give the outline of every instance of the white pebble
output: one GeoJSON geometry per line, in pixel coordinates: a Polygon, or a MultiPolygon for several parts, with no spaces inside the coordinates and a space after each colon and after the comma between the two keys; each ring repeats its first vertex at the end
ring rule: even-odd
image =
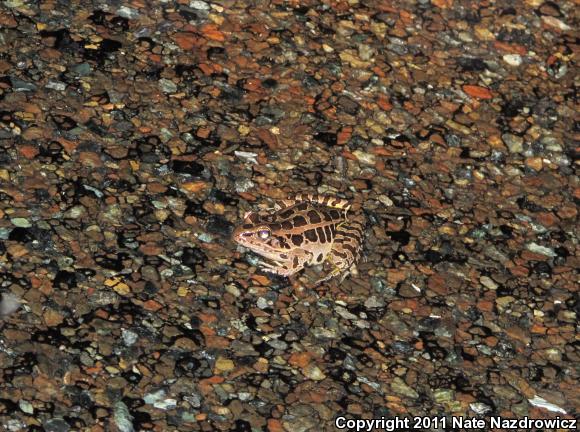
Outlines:
{"type": "Polygon", "coordinates": [[[503,56],[503,60],[508,64],[511,66],[517,66],[521,65],[522,61],[522,57],[518,54],[507,54],[503,56]]]}

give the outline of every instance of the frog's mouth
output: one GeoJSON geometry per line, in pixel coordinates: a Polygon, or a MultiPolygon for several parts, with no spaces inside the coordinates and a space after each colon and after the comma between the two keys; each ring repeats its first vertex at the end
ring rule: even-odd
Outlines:
{"type": "Polygon", "coordinates": [[[281,254],[284,254],[285,250],[280,241],[275,237],[271,237],[267,239],[262,239],[258,238],[252,233],[242,233],[233,239],[239,244],[244,247],[261,256],[275,261],[279,261],[281,257],[281,254]]]}

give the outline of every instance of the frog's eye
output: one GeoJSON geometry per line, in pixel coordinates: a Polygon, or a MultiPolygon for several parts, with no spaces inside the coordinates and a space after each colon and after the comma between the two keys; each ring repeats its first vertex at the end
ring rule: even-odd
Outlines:
{"type": "Polygon", "coordinates": [[[270,234],[270,230],[264,229],[258,231],[258,235],[261,239],[265,239],[269,238],[270,234]]]}

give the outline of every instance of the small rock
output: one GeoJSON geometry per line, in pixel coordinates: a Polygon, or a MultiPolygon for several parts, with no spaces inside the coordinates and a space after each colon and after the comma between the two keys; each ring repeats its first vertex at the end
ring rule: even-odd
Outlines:
{"type": "Polygon", "coordinates": [[[540,157],[528,157],[530,158],[526,158],[525,162],[526,166],[535,170],[535,171],[539,171],[542,170],[543,166],[543,159],[540,157]]]}
{"type": "Polygon", "coordinates": [[[64,91],[66,88],[66,84],[62,82],[58,81],[49,81],[44,88],[51,89],[58,91],[64,91]]]}
{"type": "Polygon", "coordinates": [[[557,412],[563,414],[567,414],[567,412],[562,408],[555,404],[549,402],[539,396],[535,395],[533,398],[528,400],[533,406],[535,406],[543,408],[553,412],[557,412]]]}
{"type": "Polygon", "coordinates": [[[399,288],[398,293],[401,297],[407,298],[411,298],[418,297],[422,295],[421,290],[421,288],[414,283],[406,281],[404,282],[403,282],[399,288]]]}
{"type": "Polygon", "coordinates": [[[117,11],[117,15],[128,19],[135,19],[139,17],[139,12],[135,9],[125,6],[121,6],[117,11]]]}
{"type": "Polygon", "coordinates": [[[89,76],[92,71],[91,65],[88,63],[82,63],[74,65],[70,69],[71,71],[78,76],[89,76]]]}
{"type": "Polygon", "coordinates": [[[77,219],[81,217],[86,214],[86,210],[84,206],[80,205],[77,205],[70,208],[70,209],[65,212],[63,216],[67,219],[77,219]]]}
{"type": "Polygon", "coordinates": [[[498,307],[499,310],[502,311],[506,309],[515,299],[514,297],[510,296],[502,296],[504,297],[499,297],[496,299],[496,303],[498,307]]]}
{"type": "Polygon", "coordinates": [[[508,64],[515,67],[520,66],[522,62],[522,57],[518,54],[507,54],[503,56],[503,60],[508,64]]]}
{"type": "Polygon", "coordinates": [[[143,397],[143,401],[147,404],[151,404],[151,405],[165,398],[166,394],[165,390],[161,389],[158,390],[147,394],[143,397]]]}
{"type": "Polygon", "coordinates": [[[391,384],[391,389],[396,393],[416,400],[419,396],[419,394],[405,383],[401,378],[395,377],[391,384]]]}
{"type": "Polygon", "coordinates": [[[60,325],[64,320],[64,316],[58,311],[54,309],[49,308],[44,312],[43,316],[45,323],[48,327],[52,327],[60,325]]]}
{"type": "Polygon", "coordinates": [[[19,217],[15,217],[17,218],[12,218],[10,219],[11,223],[17,227],[24,228],[28,228],[32,226],[32,225],[28,219],[19,217]]]}
{"type": "Polygon", "coordinates": [[[532,242],[528,244],[527,243],[526,247],[529,251],[543,255],[551,257],[556,257],[557,255],[553,250],[547,247],[541,246],[534,242],[532,242]]]}
{"type": "Polygon", "coordinates": [[[541,138],[540,142],[544,145],[546,150],[554,152],[562,152],[563,150],[563,145],[561,139],[554,137],[550,136],[546,136],[546,137],[541,138]]]}
{"type": "Polygon", "coordinates": [[[336,310],[337,314],[343,318],[349,320],[356,320],[358,317],[355,315],[351,313],[346,309],[342,307],[338,306],[337,306],[335,310],[336,310]]]}
{"type": "Polygon", "coordinates": [[[394,204],[392,200],[387,196],[383,194],[378,197],[379,202],[381,202],[384,206],[388,207],[392,207],[394,204]]]}
{"type": "Polygon", "coordinates": [[[482,285],[491,290],[497,290],[498,286],[490,277],[486,276],[481,276],[479,280],[482,285]]]}
{"type": "Polygon", "coordinates": [[[54,418],[48,420],[43,423],[44,430],[47,432],[67,432],[70,430],[70,426],[64,419],[60,418],[54,418]]]}
{"type": "Polygon", "coordinates": [[[241,294],[241,292],[235,285],[231,284],[230,284],[225,286],[226,291],[231,294],[235,297],[239,297],[241,294]]]}
{"type": "Polygon", "coordinates": [[[549,26],[557,28],[563,31],[567,31],[572,30],[572,27],[571,27],[559,19],[552,16],[541,16],[542,20],[549,26]]]}
{"type": "Polygon", "coordinates": [[[375,49],[369,46],[364,44],[360,44],[358,48],[358,53],[360,58],[364,61],[369,61],[373,56],[375,52],[375,49]]]}
{"type": "Polygon", "coordinates": [[[192,9],[201,10],[208,10],[210,9],[210,5],[207,3],[203,1],[195,0],[191,1],[190,1],[189,5],[192,9]]]}
{"type": "Polygon", "coordinates": [[[488,89],[480,86],[474,85],[464,85],[462,88],[465,93],[472,97],[480,99],[491,99],[493,96],[492,92],[488,89]]]}
{"type": "Polygon", "coordinates": [[[258,297],[257,304],[258,308],[263,309],[264,309],[270,306],[268,300],[262,297],[260,297],[259,299],[258,297]]]}
{"type": "Polygon", "coordinates": [[[134,344],[137,340],[138,338],[138,334],[130,330],[122,329],[121,334],[122,332],[122,337],[123,341],[126,346],[130,346],[134,344]]]}
{"type": "Polygon", "coordinates": [[[19,402],[19,408],[24,412],[28,414],[33,414],[34,412],[34,408],[32,404],[28,401],[21,399],[19,402]]]}
{"type": "Polygon", "coordinates": [[[255,183],[253,182],[249,179],[241,179],[235,183],[235,188],[236,192],[241,193],[247,192],[255,187],[255,183]]]}
{"type": "Polygon", "coordinates": [[[12,87],[15,91],[22,91],[20,92],[29,91],[35,91],[37,90],[37,86],[35,84],[27,82],[15,77],[11,77],[11,81],[12,87]]]}
{"type": "Polygon", "coordinates": [[[475,402],[470,404],[470,409],[474,412],[479,415],[482,415],[493,410],[493,409],[484,403],[479,402],[475,402]]]}
{"type": "Polygon", "coordinates": [[[16,419],[10,419],[5,423],[1,424],[6,428],[7,431],[12,432],[19,432],[23,431],[28,427],[25,423],[20,420],[16,419]]]}
{"type": "Polygon", "coordinates": [[[234,369],[235,368],[235,364],[232,360],[221,357],[220,357],[216,360],[215,367],[215,373],[218,374],[224,372],[228,372],[234,369]]]}
{"type": "Polygon", "coordinates": [[[454,398],[454,391],[450,389],[435,389],[433,392],[434,399],[436,403],[443,403],[452,401],[454,398]]]}
{"type": "Polygon", "coordinates": [[[0,295],[0,317],[8,316],[18,310],[21,304],[21,299],[17,296],[9,292],[0,295]]]}
{"type": "Polygon", "coordinates": [[[325,380],[326,376],[321,370],[319,367],[312,363],[309,363],[302,371],[305,376],[315,381],[320,381],[325,380]]]}
{"type": "Polygon", "coordinates": [[[134,432],[133,422],[133,417],[130,413],[128,407],[121,401],[115,403],[114,407],[114,411],[113,420],[120,432],[134,432]]]}
{"type": "Polygon", "coordinates": [[[155,408],[163,410],[167,410],[175,408],[177,405],[177,401],[174,399],[170,398],[155,402],[153,405],[155,408]]]}
{"type": "Polygon", "coordinates": [[[507,146],[510,153],[521,153],[523,150],[523,142],[524,142],[523,138],[509,133],[507,133],[502,135],[502,139],[506,146],[507,146]]]}
{"type": "Polygon", "coordinates": [[[353,153],[362,164],[369,165],[375,165],[376,160],[376,156],[374,154],[365,152],[357,149],[358,150],[353,151],[353,153]]]}
{"type": "Polygon", "coordinates": [[[379,299],[375,296],[371,296],[364,302],[365,307],[370,308],[379,308],[384,307],[385,304],[383,299],[379,299]]]}
{"type": "Polygon", "coordinates": [[[201,405],[201,399],[200,395],[196,393],[192,393],[192,394],[188,396],[184,396],[184,400],[185,400],[190,403],[192,407],[197,408],[199,408],[201,405]]]}
{"type": "Polygon", "coordinates": [[[172,81],[164,78],[159,80],[159,85],[161,90],[165,93],[173,93],[177,92],[177,85],[172,81]]]}

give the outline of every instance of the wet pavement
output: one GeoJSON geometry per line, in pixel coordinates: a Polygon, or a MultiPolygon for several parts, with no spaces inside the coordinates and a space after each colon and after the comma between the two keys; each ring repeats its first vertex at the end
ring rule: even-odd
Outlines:
{"type": "Polygon", "coordinates": [[[5,0],[0,5],[0,423],[6,431],[334,431],[335,419],[388,419],[422,416],[434,417],[573,418],[578,415],[578,198],[578,128],[575,59],[579,10],[577,2],[420,0],[407,2],[357,1],[50,1],[5,0]],[[312,267],[291,280],[260,272],[256,257],[235,246],[229,236],[246,211],[271,208],[276,201],[303,191],[345,197],[367,221],[364,258],[351,278],[312,287],[321,270],[312,267]]]}

